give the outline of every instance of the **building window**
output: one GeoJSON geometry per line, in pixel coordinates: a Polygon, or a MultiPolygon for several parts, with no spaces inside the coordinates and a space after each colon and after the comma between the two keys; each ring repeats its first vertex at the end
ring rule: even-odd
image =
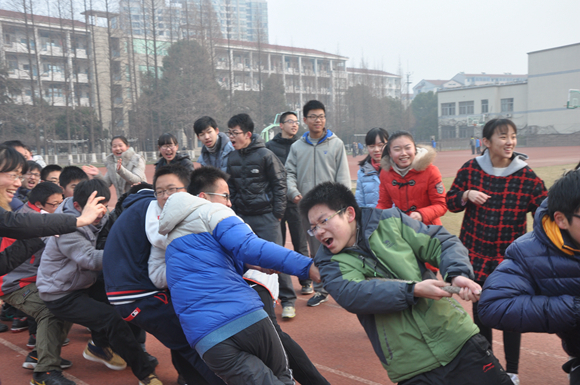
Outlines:
{"type": "Polygon", "coordinates": [[[442,103],[441,106],[441,115],[444,116],[450,116],[455,115],[455,104],[454,102],[452,103],[442,103]]]}
{"type": "Polygon", "coordinates": [[[513,111],[513,107],[514,99],[512,98],[504,98],[506,99],[501,99],[501,112],[511,112],[513,111]]]}
{"type": "Polygon", "coordinates": [[[472,101],[468,101],[464,102],[459,102],[459,115],[474,114],[474,102],[472,101]]]}
{"type": "Polygon", "coordinates": [[[489,111],[489,106],[488,101],[487,99],[483,99],[482,101],[481,99],[481,113],[488,113],[489,111]]]}

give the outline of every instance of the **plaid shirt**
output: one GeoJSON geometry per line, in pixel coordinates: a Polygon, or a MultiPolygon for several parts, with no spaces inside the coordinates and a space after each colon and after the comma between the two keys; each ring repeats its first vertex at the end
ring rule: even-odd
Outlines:
{"type": "Polygon", "coordinates": [[[542,180],[527,166],[506,177],[496,177],[485,172],[474,158],[463,165],[459,171],[446,197],[448,209],[452,212],[458,212],[465,210],[460,236],[462,242],[469,252],[475,275],[475,281],[484,282],[487,277],[503,260],[506,248],[516,239],[526,233],[526,212],[534,212],[548,195],[542,180]],[[468,190],[476,190],[491,196],[485,204],[480,206],[468,201],[466,205],[461,204],[463,193],[468,190]]]}

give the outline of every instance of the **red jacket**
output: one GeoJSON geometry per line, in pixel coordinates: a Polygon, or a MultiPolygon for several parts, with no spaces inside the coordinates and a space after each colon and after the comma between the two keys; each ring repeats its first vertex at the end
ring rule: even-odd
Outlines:
{"type": "Polygon", "coordinates": [[[380,193],[377,208],[386,209],[395,206],[408,215],[413,211],[417,211],[422,215],[423,221],[426,225],[442,225],[439,218],[445,214],[447,210],[444,187],[441,174],[438,168],[432,164],[436,154],[435,150],[431,148],[418,147],[418,153],[413,162],[412,169],[403,177],[391,168],[391,159],[386,155],[381,161],[382,170],[380,176],[380,193]]]}

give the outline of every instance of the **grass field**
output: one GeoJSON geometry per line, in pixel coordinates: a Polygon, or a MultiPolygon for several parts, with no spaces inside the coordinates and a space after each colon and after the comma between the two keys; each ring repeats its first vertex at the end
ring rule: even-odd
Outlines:
{"type": "MultiPolygon", "coordinates": [[[[566,165],[553,166],[547,167],[535,168],[534,170],[537,175],[544,181],[546,188],[550,188],[555,181],[563,175],[564,171],[569,170],[576,166],[576,164],[568,164],[566,165]]],[[[463,218],[463,212],[457,213],[453,213],[448,211],[441,219],[443,226],[452,234],[459,236],[461,225],[463,218]]],[[[454,178],[442,178],[447,192],[451,186],[454,178]]],[[[528,212],[528,231],[532,230],[533,219],[531,214],[528,212]]]]}

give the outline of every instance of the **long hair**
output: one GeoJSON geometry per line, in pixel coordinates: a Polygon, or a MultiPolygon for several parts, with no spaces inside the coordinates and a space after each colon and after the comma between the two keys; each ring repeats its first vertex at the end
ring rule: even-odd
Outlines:
{"type": "MultiPolygon", "coordinates": [[[[23,174],[27,172],[27,163],[23,155],[21,154],[11,146],[4,145],[0,145],[0,172],[4,173],[9,172],[15,171],[20,169],[21,173],[23,174]]],[[[4,191],[0,191],[0,206],[6,210],[11,211],[9,204],[5,197],[4,191]]]]}
{"type": "MultiPolygon", "coordinates": [[[[365,137],[365,143],[367,146],[375,144],[377,136],[386,144],[389,140],[389,136],[388,132],[384,129],[379,127],[375,127],[368,131],[365,137]]],[[[371,159],[370,152],[363,160],[359,162],[359,166],[363,166],[366,162],[370,162],[371,159]]]]}

